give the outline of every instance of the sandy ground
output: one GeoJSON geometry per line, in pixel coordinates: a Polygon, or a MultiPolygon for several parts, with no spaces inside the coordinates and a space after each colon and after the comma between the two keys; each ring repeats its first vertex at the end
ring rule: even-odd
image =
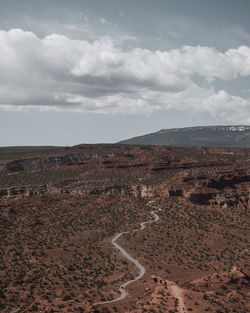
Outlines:
{"type": "Polygon", "coordinates": [[[177,286],[174,282],[170,281],[167,281],[170,287],[170,291],[173,297],[177,298],[179,300],[178,305],[178,312],[180,313],[184,313],[186,312],[184,302],[183,293],[183,289],[177,286]]]}

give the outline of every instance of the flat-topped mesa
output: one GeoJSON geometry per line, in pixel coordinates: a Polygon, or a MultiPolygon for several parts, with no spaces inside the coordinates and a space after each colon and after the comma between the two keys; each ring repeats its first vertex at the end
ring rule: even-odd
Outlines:
{"type": "Polygon", "coordinates": [[[163,129],[159,131],[152,133],[140,136],[135,137],[118,142],[124,144],[135,144],[154,145],[177,146],[192,146],[215,147],[241,147],[250,148],[250,125],[226,125],[224,126],[207,126],[187,127],[183,128],[163,129]]]}
{"type": "Polygon", "coordinates": [[[204,126],[190,127],[180,128],[166,129],[162,129],[157,133],[162,134],[173,132],[182,132],[193,131],[195,132],[204,130],[213,131],[237,131],[239,132],[246,131],[250,130],[250,126],[242,125],[237,125],[233,126],[204,126]]]}

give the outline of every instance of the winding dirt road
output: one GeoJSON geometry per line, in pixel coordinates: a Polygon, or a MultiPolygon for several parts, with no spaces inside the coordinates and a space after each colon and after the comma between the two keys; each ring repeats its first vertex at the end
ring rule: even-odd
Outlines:
{"type": "Polygon", "coordinates": [[[152,201],[147,204],[148,207],[155,209],[150,212],[150,214],[155,218],[152,220],[140,223],[140,228],[129,231],[119,233],[113,238],[111,242],[121,253],[124,256],[130,261],[135,264],[135,265],[139,270],[139,274],[133,279],[126,282],[119,286],[119,290],[120,296],[117,298],[112,300],[95,303],[93,304],[96,305],[111,303],[119,301],[127,297],[128,293],[125,289],[127,286],[136,281],[142,278],[146,271],[144,266],[142,265],[135,259],[130,255],[128,254],[126,250],[121,247],[116,241],[124,234],[126,234],[139,231],[144,229],[146,224],[152,223],[158,221],[159,217],[155,212],[161,211],[162,209],[154,207],[150,205],[152,201]]]}

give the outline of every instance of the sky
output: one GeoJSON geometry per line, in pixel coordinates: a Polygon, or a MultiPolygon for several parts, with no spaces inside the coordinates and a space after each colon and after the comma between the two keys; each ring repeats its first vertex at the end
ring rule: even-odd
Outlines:
{"type": "Polygon", "coordinates": [[[212,0],[208,1],[192,0],[24,0],[0,0],[0,146],[37,145],[73,145],[83,143],[115,142],[162,129],[193,126],[250,124],[250,0],[212,0]]]}

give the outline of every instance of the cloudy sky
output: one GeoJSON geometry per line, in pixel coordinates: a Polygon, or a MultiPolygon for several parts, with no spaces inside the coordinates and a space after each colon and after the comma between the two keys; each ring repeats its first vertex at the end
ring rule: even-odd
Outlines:
{"type": "Polygon", "coordinates": [[[250,0],[153,0],[0,0],[0,146],[23,145],[71,145],[81,143],[114,142],[131,137],[167,128],[201,125],[250,124],[250,0]]]}

